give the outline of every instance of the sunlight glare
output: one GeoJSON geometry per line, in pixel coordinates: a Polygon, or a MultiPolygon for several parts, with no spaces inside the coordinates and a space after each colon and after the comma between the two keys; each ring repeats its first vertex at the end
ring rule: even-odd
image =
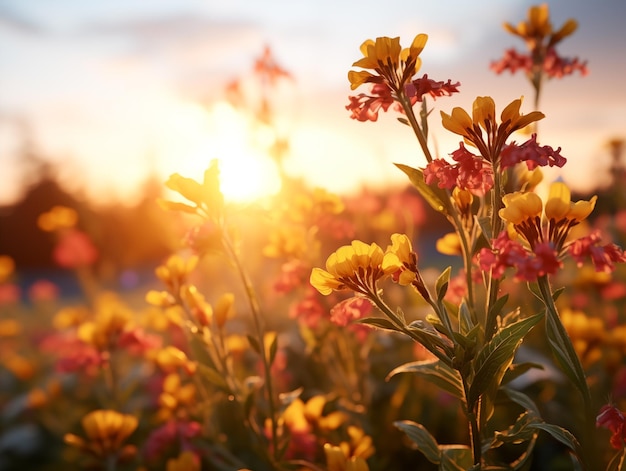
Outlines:
{"type": "Polygon", "coordinates": [[[169,128],[171,134],[168,144],[167,160],[177,167],[175,171],[199,181],[213,159],[219,159],[221,189],[227,202],[248,202],[270,196],[278,192],[281,184],[278,170],[268,151],[273,139],[270,129],[264,128],[249,119],[226,102],[217,102],[208,110],[198,105],[190,104],[179,104],[171,120],[169,128]]]}

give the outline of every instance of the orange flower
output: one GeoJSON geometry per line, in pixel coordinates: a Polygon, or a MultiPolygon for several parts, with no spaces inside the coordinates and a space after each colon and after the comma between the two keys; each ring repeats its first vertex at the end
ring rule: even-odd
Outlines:
{"type": "Polygon", "coordinates": [[[74,446],[99,458],[103,459],[111,456],[124,457],[132,456],[136,451],[135,447],[131,445],[122,446],[124,443],[135,430],[138,425],[138,420],[135,416],[122,414],[113,410],[96,410],[86,414],[82,420],[82,426],[87,436],[86,439],[70,433],[65,435],[64,440],[67,444],[74,446]]]}

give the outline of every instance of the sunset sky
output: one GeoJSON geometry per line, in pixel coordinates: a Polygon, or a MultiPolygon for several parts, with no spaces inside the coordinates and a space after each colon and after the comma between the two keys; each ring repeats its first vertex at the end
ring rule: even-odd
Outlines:
{"type": "MultiPolygon", "coordinates": [[[[260,179],[272,188],[271,164],[249,137],[249,122],[224,102],[224,88],[230,80],[247,74],[266,44],[271,47],[279,63],[293,74],[294,82],[286,84],[279,112],[282,129],[291,139],[291,152],[286,163],[289,173],[306,176],[310,182],[338,192],[351,190],[362,184],[380,185],[405,181],[392,162],[421,166],[424,162],[413,135],[390,114],[371,124],[351,121],[345,107],[350,90],[346,75],[352,63],[360,57],[359,46],[365,39],[380,36],[400,36],[406,46],[418,32],[430,35],[420,72],[438,80],[461,81],[460,95],[435,101],[431,132],[442,157],[458,148],[458,139],[440,128],[439,109],[448,112],[456,105],[468,109],[476,96],[493,95],[499,110],[515,98],[527,97],[522,112],[532,111],[532,88],[521,75],[496,75],[488,69],[490,62],[500,58],[507,47],[523,50],[522,42],[504,31],[501,23],[522,21],[533,2],[492,0],[421,2],[413,0],[390,0],[384,3],[324,0],[109,0],[100,3],[81,0],[0,0],[0,204],[6,204],[20,194],[19,151],[26,136],[44,158],[59,165],[62,180],[91,197],[122,199],[136,197],[137,186],[149,171],[164,179],[175,171],[198,179],[211,158],[222,158],[225,174],[239,174],[249,187],[260,179]]],[[[548,116],[541,122],[539,143],[559,147],[569,160],[561,176],[574,187],[584,191],[607,181],[608,157],[606,142],[615,137],[626,138],[626,53],[626,2],[622,0],[561,0],[549,2],[553,25],[558,28],[570,17],[579,20],[579,30],[560,45],[560,55],[588,60],[589,76],[574,75],[547,83],[540,109],[548,116]]]]}

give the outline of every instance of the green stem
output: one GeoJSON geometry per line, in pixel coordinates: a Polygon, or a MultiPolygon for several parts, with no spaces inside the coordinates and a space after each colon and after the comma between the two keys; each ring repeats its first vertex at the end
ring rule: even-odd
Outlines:
{"type": "Polygon", "coordinates": [[[582,444],[584,453],[583,460],[586,464],[592,462],[595,452],[593,432],[595,428],[595,418],[592,407],[591,394],[586,379],[585,371],[568,334],[562,323],[556,307],[547,274],[538,278],[538,285],[542,299],[546,307],[546,321],[549,335],[551,326],[558,338],[549,340],[552,349],[565,349],[558,354],[557,358],[564,372],[574,384],[582,396],[584,407],[584,420],[582,433],[584,440],[582,444]],[[566,355],[565,361],[558,357],[566,355]],[[570,365],[563,365],[564,361],[570,365]],[[558,343],[554,347],[553,343],[558,343]]]}
{"type": "Polygon", "coordinates": [[[278,426],[276,418],[276,409],[274,401],[273,383],[271,372],[271,367],[265,346],[264,330],[262,326],[262,321],[259,303],[251,281],[238,256],[234,247],[225,231],[222,238],[229,256],[234,263],[239,276],[245,290],[251,311],[256,334],[260,349],[260,354],[264,370],[265,378],[265,387],[269,410],[272,437],[271,437],[273,460],[274,465],[278,459],[278,426]]]}
{"type": "MultiPolygon", "coordinates": [[[[458,213],[451,203],[451,195],[449,190],[446,190],[446,198],[442,198],[447,214],[453,225],[457,230],[462,248],[468,295],[468,304],[474,322],[477,322],[474,306],[473,285],[473,281],[471,276],[472,262],[472,252],[468,237],[458,213]]],[[[418,122],[413,109],[410,103],[403,94],[398,93],[397,98],[402,107],[423,151],[427,162],[432,162],[433,158],[429,148],[425,134],[418,122]]]]}

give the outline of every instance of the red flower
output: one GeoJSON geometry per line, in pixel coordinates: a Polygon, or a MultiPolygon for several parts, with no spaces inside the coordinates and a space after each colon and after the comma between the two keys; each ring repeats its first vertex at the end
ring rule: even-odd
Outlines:
{"type": "Polygon", "coordinates": [[[68,229],[62,233],[61,237],[53,252],[53,259],[58,265],[64,268],[76,268],[93,264],[98,257],[98,253],[90,238],[83,232],[76,229],[68,229]]]}
{"type": "Polygon", "coordinates": [[[362,122],[367,121],[377,121],[378,117],[378,113],[381,109],[386,112],[390,106],[394,104],[394,99],[388,86],[384,84],[374,84],[369,95],[362,93],[356,96],[349,96],[350,103],[346,105],[346,109],[351,112],[351,118],[362,122]]]}
{"type": "Polygon", "coordinates": [[[622,412],[614,406],[609,403],[601,408],[596,419],[596,427],[606,428],[612,432],[612,435],[610,441],[611,446],[615,449],[621,449],[625,446],[626,432],[624,425],[626,420],[622,412]]]}
{"type": "Polygon", "coordinates": [[[609,273],[615,269],[614,263],[618,262],[626,262],[626,256],[621,248],[614,244],[600,245],[601,237],[599,231],[595,231],[589,235],[576,240],[569,246],[569,253],[580,267],[584,263],[585,259],[590,258],[597,272],[602,272],[609,273]]]}
{"type": "Polygon", "coordinates": [[[452,164],[442,159],[435,159],[428,163],[424,171],[424,176],[426,184],[431,184],[437,181],[439,188],[444,188],[451,189],[457,186],[462,190],[466,190],[477,196],[482,196],[494,186],[492,166],[480,156],[474,155],[465,148],[462,141],[459,148],[451,154],[452,158],[458,163],[452,164]]]}
{"type": "Polygon", "coordinates": [[[433,80],[428,78],[427,73],[421,78],[416,79],[406,85],[405,90],[406,95],[417,101],[422,102],[423,96],[427,94],[435,99],[442,96],[450,96],[454,93],[458,93],[459,91],[460,82],[452,83],[450,79],[446,82],[433,80]]]}
{"type": "Polygon", "coordinates": [[[560,147],[555,150],[549,146],[540,146],[536,140],[536,134],[532,134],[532,138],[520,145],[518,145],[514,142],[505,146],[501,153],[501,167],[504,169],[516,165],[517,163],[526,162],[528,169],[532,170],[538,166],[551,166],[563,167],[567,160],[560,153],[560,147]]]}

